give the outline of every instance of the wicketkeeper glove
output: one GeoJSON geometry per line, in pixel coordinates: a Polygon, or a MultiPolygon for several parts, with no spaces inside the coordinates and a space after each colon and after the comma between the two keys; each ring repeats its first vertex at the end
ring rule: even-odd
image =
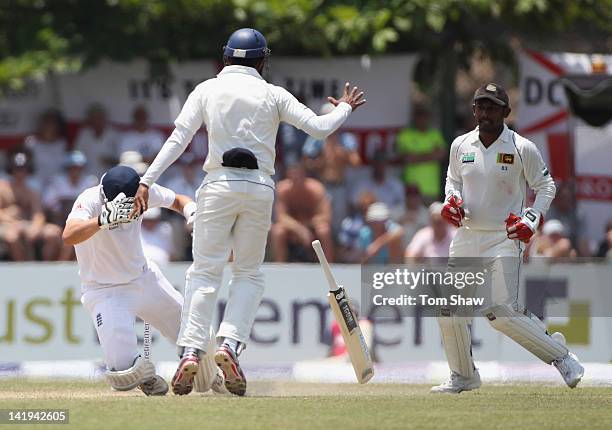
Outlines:
{"type": "Polygon", "coordinates": [[[519,240],[525,243],[529,242],[531,238],[535,233],[537,229],[543,222],[543,216],[533,209],[528,207],[524,209],[520,217],[512,213],[507,218],[505,221],[506,225],[507,237],[514,240],[519,240]]]}
{"type": "Polygon", "coordinates": [[[139,217],[129,218],[134,205],[134,198],[132,197],[127,198],[124,193],[120,193],[110,202],[106,202],[102,208],[101,214],[98,217],[98,225],[102,228],[108,228],[123,223],[128,223],[137,219],[139,217]]]}
{"type": "Polygon", "coordinates": [[[463,203],[463,200],[459,194],[455,193],[450,195],[447,199],[441,211],[441,216],[445,219],[450,223],[456,227],[460,227],[462,225],[462,221],[465,217],[465,211],[462,207],[463,203]]]}

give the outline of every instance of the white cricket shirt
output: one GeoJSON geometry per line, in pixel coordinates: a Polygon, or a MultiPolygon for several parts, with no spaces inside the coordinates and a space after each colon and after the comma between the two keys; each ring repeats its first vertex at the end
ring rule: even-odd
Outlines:
{"type": "MultiPolygon", "coordinates": [[[[85,241],[75,245],[75,249],[83,291],[128,283],[139,277],[147,268],[147,262],[145,257],[141,240],[141,230],[142,216],[139,219],[130,223],[122,224],[110,229],[102,229],[85,241]]],[[[77,219],[86,220],[97,217],[101,212],[103,202],[100,191],[100,185],[89,188],[81,193],[74,203],[73,208],[67,219],[77,219]]],[[[171,190],[158,185],[153,185],[149,191],[149,207],[170,207],[175,199],[175,193],[171,190]]]]}
{"type": "Polygon", "coordinates": [[[504,129],[497,140],[486,149],[480,140],[478,128],[455,139],[451,146],[445,191],[447,196],[454,192],[459,192],[464,200],[464,206],[469,212],[469,219],[464,220],[463,225],[471,229],[484,230],[505,230],[505,220],[511,212],[519,216],[526,206],[526,190],[527,184],[537,195],[532,207],[544,215],[547,211],[556,193],[554,182],[535,144],[512,131],[504,124],[504,129]]]}
{"type": "Polygon", "coordinates": [[[175,129],[152,164],[140,181],[150,186],[180,155],[185,149],[198,129],[205,123],[209,140],[209,152],[203,167],[207,173],[221,168],[223,153],[233,148],[239,147],[248,149],[253,152],[258,162],[259,170],[268,175],[274,174],[275,149],[276,136],[280,122],[286,122],[306,132],[316,138],[322,139],[337,130],[353,111],[348,103],[341,103],[329,114],[318,116],[310,109],[301,103],[285,89],[266,82],[254,68],[236,65],[224,67],[217,77],[201,82],[189,96],[182,110],[175,121],[175,129]]]}

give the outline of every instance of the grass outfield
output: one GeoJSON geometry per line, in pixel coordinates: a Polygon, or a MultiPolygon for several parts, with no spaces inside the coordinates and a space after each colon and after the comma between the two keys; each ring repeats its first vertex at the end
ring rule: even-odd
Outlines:
{"type": "Polygon", "coordinates": [[[458,395],[432,395],[428,393],[429,386],[396,384],[372,384],[361,386],[354,384],[313,384],[282,382],[254,382],[249,385],[249,396],[243,398],[206,395],[173,396],[146,398],[141,392],[115,393],[102,383],[51,381],[27,381],[15,379],[0,380],[0,409],[15,408],[58,408],[69,409],[70,425],[44,426],[44,428],[148,429],[233,429],[267,430],[272,429],[329,429],[338,430],[361,429],[450,429],[454,430],[497,429],[612,429],[612,388],[598,388],[588,387],[572,390],[559,386],[524,385],[520,386],[486,386],[479,390],[458,395]]]}

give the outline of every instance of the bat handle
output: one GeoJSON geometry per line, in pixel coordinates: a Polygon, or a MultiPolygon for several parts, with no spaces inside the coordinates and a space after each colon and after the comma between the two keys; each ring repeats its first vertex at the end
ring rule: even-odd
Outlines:
{"type": "Polygon", "coordinates": [[[319,240],[312,241],[312,246],[316,253],[319,260],[328,282],[330,291],[334,291],[338,289],[338,285],[331,271],[331,269],[323,250],[322,246],[319,240]]]}

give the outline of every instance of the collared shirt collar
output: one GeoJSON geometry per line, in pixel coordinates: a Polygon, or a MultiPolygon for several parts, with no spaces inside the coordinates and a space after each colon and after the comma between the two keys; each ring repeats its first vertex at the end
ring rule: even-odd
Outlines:
{"type": "Polygon", "coordinates": [[[233,73],[240,73],[249,75],[263,80],[263,79],[256,69],[251,67],[239,65],[227,65],[221,70],[217,76],[219,77],[226,74],[233,73]]]}
{"type": "MultiPolygon", "coordinates": [[[[512,136],[511,134],[512,132],[504,122],[504,127],[500,135],[496,141],[500,140],[507,143],[512,141],[512,136]]],[[[480,143],[479,134],[479,128],[477,125],[476,128],[472,131],[472,135],[470,138],[471,144],[475,145],[476,144],[480,143]]]]}

